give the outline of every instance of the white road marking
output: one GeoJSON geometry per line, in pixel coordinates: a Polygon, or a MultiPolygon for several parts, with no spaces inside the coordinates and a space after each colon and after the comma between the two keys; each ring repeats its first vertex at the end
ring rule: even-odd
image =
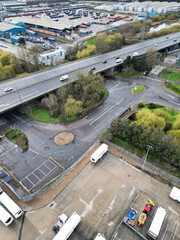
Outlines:
{"type": "Polygon", "coordinates": [[[117,193],[107,208],[103,215],[105,214],[109,214],[110,211],[113,210],[113,206],[115,202],[117,195],[117,193]]]}
{"type": "Polygon", "coordinates": [[[168,206],[168,209],[177,216],[179,216],[179,215],[174,209],[173,210],[171,206],[168,206]]]}
{"type": "Polygon", "coordinates": [[[130,193],[128,199],[132,197],[131,196],[134,194],[136,188],[134,186],[130,193]]]}
{"type": "Polygon", "coordinates": [[[85,216],[88,212],[92,210],[94,201],[97,197],[97,196],[103,192],[103,190],[102,189],[98,189],[97,193],[96,194],[93,198],[88,204],[83,200],[81,198],[79,199],[85,206],[85,208],[82,214],[81,213],[81,217],[85,217],[85,216]]]}
{"type": "MultiPolygon", "coordinates": [[[[168,229],[168,228],[167,226],[162,237],[162,240],[164,240],[164,238],[168,229]]],[[[171,221],[171,219],[173,215],[172,214],[169,220],[170,223],[171,221]]]]}

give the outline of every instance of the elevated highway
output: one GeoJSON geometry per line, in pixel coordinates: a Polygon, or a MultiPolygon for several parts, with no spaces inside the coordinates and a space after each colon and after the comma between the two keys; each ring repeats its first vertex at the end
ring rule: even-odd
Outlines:
{"type": "Polygon", "coordinates": [[[47,70],[27,75],[23,77],[4,81],[0,85],[0,113],[4,112],[43,95],[60,87],[76,80],[78,72],[87,72],[95,67],[94,73],[100,72],[116,66],[120,64],[116,62],[116,57],[119,57],[123,62],[128,56],[132,56],[136,51],[140,55],[145,54],[148,50],[152,48],[158,50],[180,43],[180,32],[146,41],[136,44],[117,50],[104,54],[76,61],[69,63],[47,70]],[[69,74],[69,79],[64,82],[60,82],[60,77],[65,74],[69,74]],[[14,89],[9,93],[5,92],[6,87],[14,89]],[[106,59],[107,63],[103,64],[106,59]]]}

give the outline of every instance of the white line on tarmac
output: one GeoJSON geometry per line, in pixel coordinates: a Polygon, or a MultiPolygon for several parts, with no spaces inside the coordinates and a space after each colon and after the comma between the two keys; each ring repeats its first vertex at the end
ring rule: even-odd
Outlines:
{"type": "MultiPolygon", "coordinates": [[[[166,228],[163,235],[161,240],[164,240],[164,238],[168,229],[168,227],[166,227],[166,228]]],[[[173,215],[172,214],[169,220],[170,223],[171,220],[173,215]]]]}
{"type": "Polygon", "coordinates": [[[174,210],[173,210],[171,206],[168,206],[168,209],[177,216],[179,216],[179,214],[174,210]]]}

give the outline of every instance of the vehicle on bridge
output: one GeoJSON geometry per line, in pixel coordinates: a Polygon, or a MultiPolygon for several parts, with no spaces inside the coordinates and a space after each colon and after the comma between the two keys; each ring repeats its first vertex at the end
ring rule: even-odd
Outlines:
{"type": "Polygon", "coordinates": [[[68,75],[64,75],[60,77],[60,81],[63,81],[68,79],[70,77],[68,75]]]}

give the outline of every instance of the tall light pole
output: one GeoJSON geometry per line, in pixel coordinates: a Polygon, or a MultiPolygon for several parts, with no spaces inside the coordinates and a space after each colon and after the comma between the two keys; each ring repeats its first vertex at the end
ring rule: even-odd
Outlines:
{"type": "Polygon", "coordinates": [[[147,158],[149,151],[152,147],[153,146],[147,145],[148,148],[147,151],[144,161],[142,166],[142,170],[144,170],[144,168],[147,158]]]}

